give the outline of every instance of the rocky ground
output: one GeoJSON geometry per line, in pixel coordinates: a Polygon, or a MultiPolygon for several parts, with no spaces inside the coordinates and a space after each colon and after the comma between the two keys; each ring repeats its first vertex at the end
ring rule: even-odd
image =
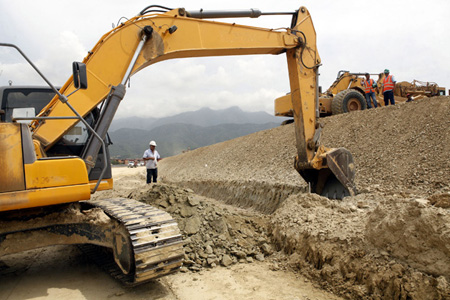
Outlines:
{"type": "Polygon", "coordinates": [[[10,300],[19,299],[158,299],[162,300],[219,299],[229,300],[240,299],[341,300],[335,293],[326,291],[310,279],[298,273],[287,270],[282,253],[274,250],[271,240],[268,236],[268,218],[257,212],[225,204],[219,201],[196,194],[191,190],[167,184],[145,185],[145,168],[113,168],[115,183],[114,191],[101,191],[95,196],[100,198],[127,197],[146,202],[170,212],[177,220],[185,236],[185,264],[181,271],[134,288],[124,287],[97,266],[77,246],[57,246],[33,250],[3,257],[0,263],[0,299],[10,300]]]}
{"type": "MultiPolygon", "coordinates": [[[[450,217],[449,213],[450,201],[450,97],[436,97],[398,105],[324,118],[323,144],[329,147],[346,147],[353,154],[357,168],[356,181],[360,194],[337,201],[305,193],[306,185],[292,167],[293,158],[296,152],[293,124],[276,128],[196,150],[170,158],[159,166],[165,182],[192,189],[196,193],[240,207],[250,208],[261,213],[269,227],[263,231],[254,229],[254,234],[261,233],[261,241],[285,254],[281,265],[292,267],[320,284],[325,288],[350,299],[450,299],[450,217]]],[[[261,247],[257,238],[253,243],[255,251],[247,251],[247,258],[232,251],[227,252],[236,261],[249,258],[256,259],[257,254],[269,255],[261,247]]]]}
{"type": "Polygon", "coordinates": [[[280,127],[192,151],[162,160],[159,166],[160,184],[144,185],[145,169],[114,168],[115,190],[97,193],[96,197],[126,197],[146,202],[171,213],[178,223],[185,237],[185,264],[179,273],[132,290],[121,287],[90,263],[72,246],[26,253],[14,261],[21,261],[16,270],[2,277],[0,299],[16,299],[65,296],[81,299],[99,298],[158,299],[339,299],[450,299],[450,132],[450,97],[438,97],[413,102],[325,118],[322,143],[329,147],[346,147],[353,154],[356,166],[356,184],[360,194],[337,201],[307,193],[307,186],[292,166],[296,151],[293,124],[280,127]],[[44,280],[40,274],[52,276],[54,284],[44,280]],[[82,288],[75,288],[81,279],[87,279],[82,288]],[[75,274],[77,280],[66,274],[75,274]]]}

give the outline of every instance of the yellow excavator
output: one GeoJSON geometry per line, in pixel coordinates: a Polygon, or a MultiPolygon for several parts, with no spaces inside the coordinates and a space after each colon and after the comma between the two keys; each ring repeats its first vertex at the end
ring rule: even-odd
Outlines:
{"type": "Polygon", "coordinates": [[[90,200],[91,194],[99,190],[111,189],[113,185],[108,154],[107,131],[117,109],[125,95],[125,88],[130,76],[155,63],[172,58],[259,54],[286,54],[288,65],[297,149],[295,167],[309,185],[312,192],[333,198],[339,198],[356,193],[354,181],[355,168],[350,152],[344,148],[330,149],[319,144],[320,132],[318,100],[318,71],[321,61],[317,51],[315,30],[308,10],[304,6],[293,12],[263,13],[256,9],[236,11],[188,11],[182,8],[172,9],[156,5],[147,7],[136,16],[119,25],[103,36],[81,63],[73,63],[73,75],[58,91],[17,46],[4,43],[0,45],[17,49],[47,83],[56,95],[36,117],[12,113],[12,121],[0,122],[0,167],[3,171],[0,175],[0,256],[51,245],[68,244],[97,245],[109,250],[115,263],[105,262],[104,267],[124,283],[134,285],[174,272],[180,268],[183,258],[182,237],[176,223],[169,214],[143,203],[128,199],[90,200]],[[257,17],[272,14],[292,14],[292,25],[283,29],[269,29],[205,20],[211,18],[257,17]]]}

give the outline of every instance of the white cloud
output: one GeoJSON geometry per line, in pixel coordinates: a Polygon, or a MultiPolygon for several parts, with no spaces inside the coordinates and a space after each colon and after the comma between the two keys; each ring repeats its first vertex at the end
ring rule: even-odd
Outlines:
{"type": "MultiPolygon", "coordinates": [[[[74,33],[67,31],[58,32],[58,37],[48,43],[48,51],[43,54],[40,58],[33,60],[30,54],[26,53],[25,54],[41,72],[52,84],[60,86],[68,79],[71,73],[71,65],[72,61],[80,60],[85,54],[84,48],[81,44],[78,37],[74,33]]],[[[45,85],[45,82],[37,73],[15,49],[10,48],[7,50],[2,49],[2,62],[5,61],[7,62],[0,65],[0,70],[2,70],[2,77],[0,77],[0,83],[5,86],[5,81],[11,81],[16,85],[45,85]],[[3,60],[7,56],[13,58],[3,60]]]]}
{"type": "MultiPolygon", "coordinates": [[[[447,15],[450,10],[450,2],[442,0],[424,2],[401,0],[397,1],[381,0],[375,2],[343,0],[306,0],[297,4],[287,0],[273,1],[239,1],[217,2],[202,0],[185,1],[167,0],[164,5],[171,7],[185,7],[189,10],[198,9],[237,9],[258,8],[264,11],[294,11],[301,4],[309,8],[317,33],[318,49],[322,59],[320,83],[325,91],[334,80],[338,71],[343,69],[355,72],[379,72],[388,67],[398,80],[412,80],[433,81],[450,89],[449,58],[450,42],[447,31],[450,26],[450,20],[447,15]]],[[[207,106],[217,109],[237,105],[243,109],[252,111],[263,110],[273,114],[273,100],[289,91],[286,59],[284,55],[242,56],[211,58],[192,58],[166,61],[151,66],[132,77],[131,86],[117,114],[120,117],[135,115],[160,117],[207,106]]],[[[101,2],[82,0],[76,2],[62,1],[57,5],[51,0],[32,1],[17,0],[10,2],[0,2],[0,41],[18,44],[55,84],[62,86],[70,75],[72,61],[81,61],[102,35],[112,28],[121,16],[132,17],[147,5],[149,1],[137,0],[132,3],[115,0],[108,1],[108,6],[101,2]]],[[[14,52],[0,48],[0,85],[6,85],[10,79],[16,84],[43,84],[30,67],[14,52]]],[[[286,27],[290,25],[290,18],[277,16],[254,19],[219,20],[269,28],[286,27]]]]}
{"type": "Polygon", "coordinates": [[[55,82],[57,85],[62,86],[72,73],[72,61],[81,61],[86,54],[85,49],[79,39],[73,32],[67,31],[62,31],[57,38],[51,41],[49,46],[49,51],[45,53],[42,59],[38,60],[37,64],[43,73],[49,78],[51,82],[55,82]]]}
{"type": "Polygon", "coordinates": [[[218,59],[202,58],[167,61],[143,70],[131,78],[131,88],[127,91],[126,100],[118,111],[118,116],[127,116],[130,112],[135,111],[137,115],[143,117],[147,115],[159,117],[190,110],[195,110],[207,106],[213,109],[221,109],[233,106],[240,106],[243,110],[273,112],[273,103],[274,99],[288,92],[289,88],[285,59],[282,58],[282,69],[278,59],[266,60],[261,56],[246,56],[246,61],[239,56],[218,59]]]}

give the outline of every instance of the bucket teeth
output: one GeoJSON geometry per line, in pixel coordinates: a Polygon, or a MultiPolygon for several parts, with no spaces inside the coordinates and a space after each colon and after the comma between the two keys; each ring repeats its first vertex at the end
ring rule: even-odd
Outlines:
{"type": "Polygon", "coordinates": [[[326,159],[328,167],[331,171],[333,176],[327,180],[324,189],[330,190],[336,192],[337,196],[336,199],[341,199],[345,196],[355,196],[357,192],[354,182],[355,172],[355,167],[352,155],[347,149],[343,148],[337,148],[339,149],[334,149],[326,153],[326,159]]]}
{"type": "Polygon", "coordinates": [[[321,167],[313,168],[306,164],[298,164],[296,161],[296,168],[305,181],[311,185],[311,192],[333,199],[342,199],[347,196],[354,196],[358,193],[354,183],[355,171],[355,167],[352,155],[346,148],[336,148],[332,149],[324,148],[318,148],[322,152],[317,155],[319,158],[321,167]]]}

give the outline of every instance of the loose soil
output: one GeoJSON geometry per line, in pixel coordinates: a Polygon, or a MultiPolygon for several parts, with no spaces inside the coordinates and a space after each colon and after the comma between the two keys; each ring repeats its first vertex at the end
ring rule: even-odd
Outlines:
{"type": "Polygon", "coordinates": [[[144,168],[123,168],[113,168],[113,175],[115,179],[114,190],[100,192],[95,196],[100,198],[121,197],[128,197],[147,202],[162,209],[168,210],[176,218],[186,237],[185,258],[186,263],[180,272],[164,277],[134,288],[125,287],[111,277],[85,256],[83,252],[75,246],[56,246],[32,250],[2,257],[0,261],[0,299],[10,300],[19,299],[158,299],[162,300],[219,299],[246,299],[339,300],[344,299],[331,292],[327,292],[305,276],[288,270],[283,264],[283,256],[275,252],[267,235],[267,219],[257,212],[228,205],[216,200],[197,195],[192,190],[165,184],[145,185],[144,168]],[[219,232],[223,233],[230,228],[228,236],[217,242],[219,232]],[[227,252],[230,260],[223,259],[227,252]]]}
{"type": "Polygon", "coordinates": [[[450,159],[450,97],[434,97],[413,102],[329,117],[321,120],[324,125],[321,143],[328,147],[346,147],[355,159],[358,195],[338,201],[307,193],[307,186],[292,166],[296,150],[293,124],[279,127],[163,159],[159,165],[160,183],[148,185],[144,183],[145,169],[114,168],[115,190],[96,193],[95,197],[126,197],[145,202],[169,212],[177,221],[185,237],[185,263],[180,272],[134,289],[123,288],[92,264],[74,247],[60,246],[30,251],[3,259],[0,299],[54,298],[69,297],[75,299],[106,298],[143,299],[341,299],[450,299],[450,159]]]}
{"type": "Polygon", "coordinates": [[[360,194],[337,201],[306,193],[306,185],[292,167],[296,150],[293,124],[280,127],[206,147],[167,159],[159,168],[165,182],[189,188],[199,194],[220,200],[226,203],[259,211],[268,221],[268,237],[276,250],[285,254],[284,265],[300,272],[325,288],[350,299],[450,299],[450,217],[449,213],[450,183],[450,97],[435,97],[397,105],[345,114],[322,119],[324,125],[322,144],[331,147],[345,147],[352,153],[357,167],[356,182],[360,194]]]}

